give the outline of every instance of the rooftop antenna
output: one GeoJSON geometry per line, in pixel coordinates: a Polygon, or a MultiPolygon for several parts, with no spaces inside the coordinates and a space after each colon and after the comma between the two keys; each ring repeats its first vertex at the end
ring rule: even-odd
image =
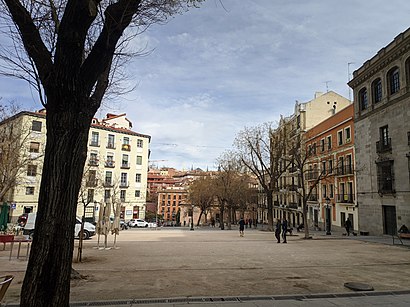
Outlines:
{"type": "Polygon", "coordinates": [[[332,80],[329,80],[324,82],[326,85],[326,92],[329,92],[329,88],[328,85],[331,81],[332,80]]]}
{"type": "MultiPolygon", "coordinates": [[[[354,62],[348,62],[347,65],[348,78],[348,82],[350,82],[351,78],[350,67],[350,65],[354,64],[354,62]]],[[[349,101],[353,101],[351,99],[351,89],[348,85],[349,97],[349,101]]]]}

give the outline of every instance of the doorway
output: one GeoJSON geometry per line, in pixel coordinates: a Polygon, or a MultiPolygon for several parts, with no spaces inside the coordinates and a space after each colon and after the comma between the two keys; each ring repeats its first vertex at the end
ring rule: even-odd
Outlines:
{"type": "Polygon", "coordinates": [[[392,235],[396,235],[397,231],[396,212],[396,208],[393,206],[382,206],[383,210],[383,233],[385,234],[392,235]]]}

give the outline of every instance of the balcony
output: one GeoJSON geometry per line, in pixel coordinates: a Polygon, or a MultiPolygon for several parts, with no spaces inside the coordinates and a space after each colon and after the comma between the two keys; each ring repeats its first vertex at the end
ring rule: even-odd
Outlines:
{"type": "Polygon", "coordinates": [[[391,152],[392,149],[391,144],[391,138],[386,139],[388,140],[381,140],[376,142],[376,152],[379,153],[391,152]]]}
{"type": "Polygon", "coordinates": [[[89,146],[98,147],[100,146],[99,141],[91,141],[89,145],[89,146]]]}
{"type": "Polygon", "coordinates": [[[338,194],[337,197],[337,202],[340,203],[346,203],[353,204],[354,202],[354,195],[352,194],[338,194]]]}
{"type": "Polygon", "coordinates": [[[113,143],[107,143],[107,147],[105,148],[111,149],[115,149],[115,144],[113,143]]]}
{"type": "Polygon", "coordinates": [[[128,163],[124,163],[124,161],[121,165],[121,168],[124,169],[129,169],[130,168],[130,164],[128,163]]]}
{"type": "Polygon", "coordinates": [[[288,191],[295,191],[295,193],[298,189],[298,185],[292,184],[287,186],[288,191]]]}
{"type": "Polygon", "coordinates": [[[120,184],[120,188],[128,188],[129,186],[129,185],[128,181],[121,181],[120,184]]]}
{"type": "Polygon", "coordinates": [[[88,163],[90,166],[98,166],[99,161],[97,160],[99,159],[90,159],[88,163]]]}
{"type": "Polygon", "coordinates": [[[111,180],[105,180],[103,185],[105,186],[103,187],[113,187],[113,184],[111,180]]]}
{"type": "Polygon", "coordinates": [[[129,144],[122,144],[122,145],[121,149],[125,151],[130,151],[131,149],[131,145],[129,144]]]}
{"type": "Polygon", "coordinates": [[[86,181],[86,187],[96,187],[98,184],[98,180],[96,179],[89,179],[87,180],[86,181]]]}
{"type": "Polygon", "coordinates": [[[353,166],[351,165],[346,165],[344,166],[340,166],[336,168],[336,176],[353,175],[353,166]]]}
{"type": "Polygon", "coordinates": [[[308,171],[305,176],[305,179],[308,180],[317,180],[319,177],[319,172],[317,171],[308,171]]]}
{"type": "Polygon", "coordinates": [[[318,199],[318,195],[316,194],[312,194],[308,197],[308,201],[317,201],[318,199]]]}
{"type": "Polygon", "coordinates": [[[112,168],[116,167],[115,166],[115,162],[111,160],[109,160],[105,162],[105,167],[112,168]]]}
{"type": "Polygon", "coordinates": [[[288,204],[288,208],[294,209],[298,209],[298,203],[295,202],[291,202],[288,204]]]}

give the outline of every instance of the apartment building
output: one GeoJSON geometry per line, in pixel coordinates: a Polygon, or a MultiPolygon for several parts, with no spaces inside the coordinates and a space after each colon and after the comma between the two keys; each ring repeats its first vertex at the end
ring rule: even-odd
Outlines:
{"type": "Polygon", "coordinates": [[[358,230],[358,211],[356,199],[356,185],[354,163],[355,159],[354,142],[354,106],[351,104],[309,130],[304,134],[304,142],[307,150],[310,154],[306,163],[307,169],[305,173],[306,191],[313,190],[308,201],[308,219],[311,226],[324,228],[326,216],[325,215],[326,207],[330,208],[330,224],[339,228],[343,227],[347,218],[349,218],[354,229],[358,230]]]}
{"type": "MultiPolygon", "coordinates": [[[[132,123],[126,118],[126,114],[116,115],[107,113],[107,117],[101,120],[93,119],[89,135],[87,159],[84,169],[83,183],[80,192],[77,214],[82,216],[84,204],[87,204],[86,215],[88,219],[97,219],[99,207],[105,203],[121,202],[121,217],[127,220],[134,218],[144,218],[147,186],[147,174],[150,136],[131,131],[132,123]]],[[[46,141],[46,113],[44,109],[38,112],[20,112],[8,120],[21,123],[19,127],[24,130],[26,146],[20,156],[30,155],[34,160],[25,166],[27,170],[24,175],[19,177],[19,184],[8,194],[8,200],[14,204],[12,212],[13,220],[23,213],[36,212],[38,208],[37,202],[41,178],[42,155],[46,141]]]]}
{"type": "MultiPolygon", "coordinates": [[[[291,116],[285,117],[281,117],[278,127],[273,133],[272,138],[276,135],[282,135],[286,134],[287,142],[289,146],[288,151],[294,144],[301,144],[305,133],[310,129],[324,120],[330,117],[351,104],[349,100],[338,94],[332,91],[324,93],[320,92],[316,92],[313,99],[304,103],[296,102],[294,112],[291,116]]],[[[302,222],[301,202],[298,190],[300,187],[300,182],[299,178],[300,174],[295,167],[286,167],[284,160],[280,165],[280,172],[283,172],[277,183],[277,188],[274,194],[274,218],[282,218],[286,216],[287,219],[292,226],[296,226],[302,222]]]]}
{"type": "Polygon", "coordinates": [[[359,208],[359,231],[373,235],[390,234],[397,234],[397,229],[404,225],[410,227],[410,85],[410,28],[400,34],[389,44],[382,49],[353,73],[353,78],[348,85],[353,89],[355,112],[355,135],[357,186],[357,204],[359,208]]]}

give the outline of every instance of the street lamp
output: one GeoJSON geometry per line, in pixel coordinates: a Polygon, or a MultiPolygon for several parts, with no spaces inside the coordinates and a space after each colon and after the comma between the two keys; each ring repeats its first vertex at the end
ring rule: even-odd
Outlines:
{"type": "Polygon", "coordinates": [[[193,231],[194,231],[194,224],[193,220],[194,210],[194,206],[192,203],[191,216],[191,226],[190,230],[193,231]]]}
{"type": "Polygon", "coordinates": [[[330,198],[328,197],[327,196],[325,200],[326,202],[325,209],[325,213],[326,231],[326,235],[331,235],[331,213],[330,198]]]}

